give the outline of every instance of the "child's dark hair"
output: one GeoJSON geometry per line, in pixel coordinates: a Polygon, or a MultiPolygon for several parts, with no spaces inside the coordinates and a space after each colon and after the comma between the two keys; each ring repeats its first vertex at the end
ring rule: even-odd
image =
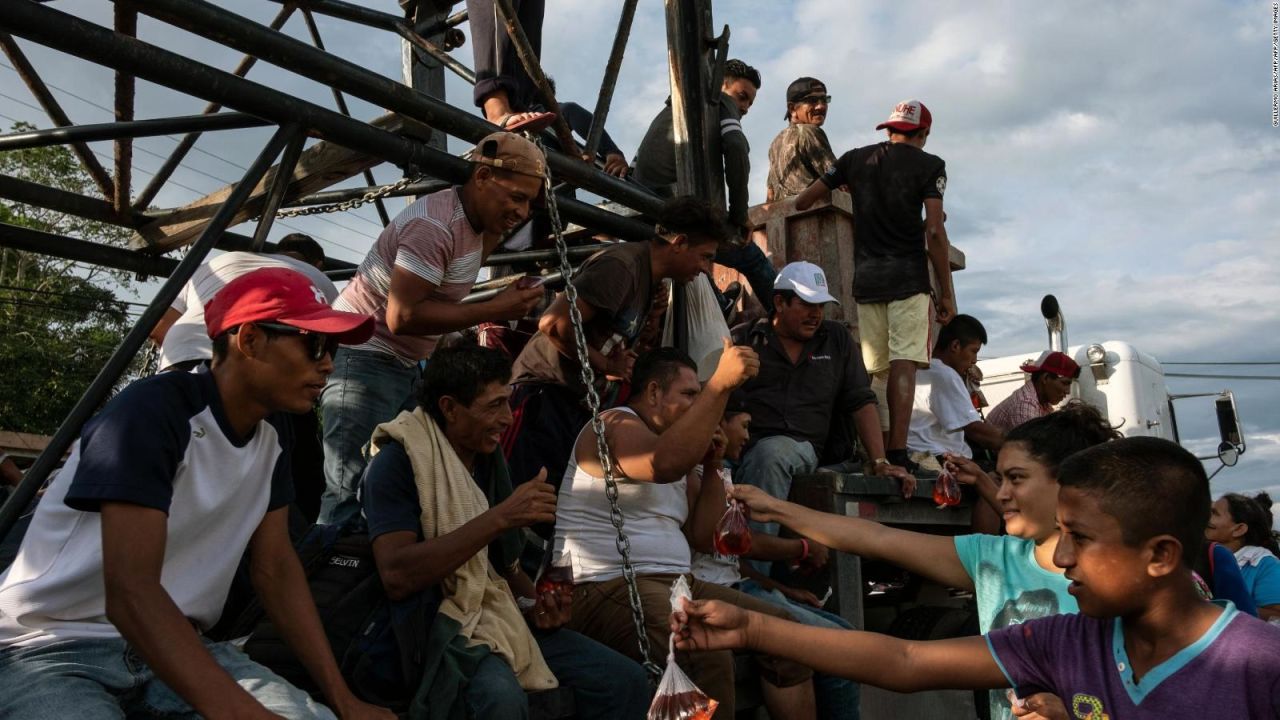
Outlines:
{"type": "Polygon", "coordinates": [[[1241,539],[1244,545],[1249,545],[1262,547],[1280,556],[1280,545],[1277,541],[1277,534],[1272,530],[1274,521],[1272,509],[1272,500],[1267,493],[1261,492],[1252,497],[1230,492],[1222,497],[1227,503],[1232,520],[1237,523],[1245,524],[1247,528],[1245,535],[1241,539]]]}
{"type": "Polygon", "coordinates": [[[957,341],[964,346],[976,341],[983,345],[987,343],[988,337],[984,326],[974,317],[964,314],[958,314],[949,322],[941,327],[934,349],[934,355],[939,354],[949,346],[953,341],[957,341]]]}
{"type": "Polygon", "coordinates": [[[1090,447],[1122,437],[1120,433],[1111,425],[1098,409],[1079,401],[1072,401],[1058,411],[1026,422],[1013,428],[1005,438],[1005,443],[1021,443],[1031,457],[1048,469],[1056,477],[1061,464],[1068,456],[1090,447]]]}
{"type": "Polygon", "coordinates": [[[665,390],[679,373],[680,368],[685,367],[697,372],[697,367],[693,360],[684,352],[675,347],[659,347],[640,355],[637,359],[632,370],[631,387],[637,398],[650,382],[656,382],[661,389],[665,390]]]}
{"type": "Polygon", "coordinates": [[[435,350],[428,362],[417,392],[417,403],[443,428],[447,426],[438,402],[442,397],[450,396],[463,405],[471,405],[488,384],[496,382],[506,384],[511,380],[512,366],[510,360],[500,351],[468,343],[435,350]]]}
{"type": "Polygon", "coordinates": [[[1211,499],[1208,480],[1202,464],[1192,453],[1170,441],[1151,437],[1129,437],[1099,444],[1072,455],[1060,464],[1058,482],[1062,488],[1070,487],[1096,496],[1103,511],[1118,520],[1125,544],[1134,547],[1157,535],[1172,535],[1182,544],[1182,564],[1190,569],[1203,550],[1205,529],[1209,519],[1211,499]]]}
{"type": "Polygon", "coordinates": [[[724,413],[723,418],[727,420],[733,416],[749,412],[745,394],[740,390],[732,392],[727,402],[724,413]]]}
{"type": "Polygon", "coordinates": [[[301,256],[305,262],[315,265],[323,265],[326,260],[325,254],[321,245],[309,235],[295,232],[284,236],[277,245],[277,253],[294,252],[301,256]]]}
{"type": "Polygon", "coordinates": [[[761,86],[761,76],[758,70],[739,59],[730,59],[726,61],[724,68],[724,76],[726,80],[733,78],[740,78],[748,80],[758,90],[761,86]]]}
{"type": "Polygon", "coordinates": [[[692,196],[678,196],[665,201],[660,209],[657,221],[655,240],[665,242],[663,236],[681,234],[689,236],[689,244],[695,245],[710,241],[719,243],[728,239],[727,226],[727,217],[723,209],[717,205],[692,196]]]}

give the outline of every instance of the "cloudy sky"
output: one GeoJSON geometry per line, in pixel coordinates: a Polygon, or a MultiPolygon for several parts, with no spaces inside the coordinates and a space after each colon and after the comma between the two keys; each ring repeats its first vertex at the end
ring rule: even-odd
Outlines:
{"type": "MultiPolygon", "coordinates": [[[[755,107],[742,123],[753,147],[753,200],[763,200],[767,145],[782,126],[784,86],[801,74],[823,78],[834,98],[826,130],[837,152],[880,140],[874,128],[900,99],[919,98],[931,108],[935,123],[928,149],[948,161],[948,231],[969,265],[956,279],[960,308],[984,320],[992,335],[985,356],[1034,352],[1046,343],[1037,305],[1042,294],[1054,292],[1064,307],[1073,344],[1124,339],[1165,362],[1280,362],[1280,203],[1280,130],[1272,126],[1271,2],[1080,2],[1065,4],[982,2],[949,5],[944,15],[935,3],[806,0],[796,2],[722,1],[715,6],[715,24],[731,27],[730,54],[758,67],[764,79],[755,107]]],[[[562,97],[593,106],[616,23],[619,3],[599,0],[548,0],[542,64],[557,79],[562,97]]],[[[1239,464],[1214,478],[1215,492],[1265,488],[1280,495],[1280,381],[1170,377],[1170,389],[1178,393],[1235,389],[1250,446],[1239,464]]],[[[608,127],[623,149],[631,153],[668,93],[664,20],[659,2],[649,0],[636,17],[608,127]]],[[[236,179],[266,140],[267,130],[206,135],[155,204],[178,206],[236,179]]],[[[24,46],[75,122],[107,121],[112,100],[109,72],[24,42],[24,46]]],[[[330,51],[388,76],[399,77],[400,48],[393,36],[320,17],[320,27],[330,51]]],[[[302,228],[323,240],[332,256],[357,261],[381,227],[374,212],[364,211],[276,224],[276,235],[302,228]]],[[[237,53],[143,18],[140,38],[225,69],[235,65],[237,53]]],[[[48,123],[6,61],[0,69],[0,121],[48,123]]],[[[139,118],[200,112],[204,102],[144,83],[139,87],[139,118]]],[[[1187,445],[1205,452],[1216,442],[1210,404],[1179,404],[1180,425],[1187,445]]],[[[277,68],[259,64],[249,77],[332,107],[328,89],[277,68]]],[[[137,173],[145,180],[177,140],[158,137],[138,142],[137,173]]],[[[1279,376],[1276,366],[1166,366],[1168,372],[1279,376]]],[[[109,3],[61,0],[52,7],[109,25],[109,3]]],[[[219,3],[264,24],[280,6],[258,0],[219,3]]],[[[451,75],[446,93],[456,104],[469,105],[470,88],[451,75]]],[[[353,99],[352,114],[372,119],[380,109],[353,99]]],[[[305,38],[303,22],[295,15],[283,31],[305,38]]],[[[394,0],[369,0],[366,5],[394,13],[394,0]]],[[[396,179],[394,167],[377,171],[380,182],[396,179]]],[[[467,46],[458,57],[472,65],[467,46]]],[[[109,144],[94,147],[109,158],[109,144]]]]}

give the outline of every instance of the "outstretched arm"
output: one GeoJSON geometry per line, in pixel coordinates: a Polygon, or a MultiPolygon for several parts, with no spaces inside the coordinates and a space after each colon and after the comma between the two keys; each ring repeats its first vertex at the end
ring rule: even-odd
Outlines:
{"type": "Polygon", "coordinates": [[[909,641],[875,633],[813,627],[749,611],[718,601],[686,601],[684,612],[674,613],[672,624],[678,638],[676,645],[683,650],[709,650],[745,648],[770,656],[790,659],[822,673],[843,677],[899,692],[913,692],[932,689],[984,689],[1008,687],[1008,681],[990,650],[985,637],[978,636],[936,641],[909,641]]]}
{"type": "Polygon", "coordinates": [[[822,512],[778,499],[753,486],[735,484],[731,495],[750,506],[754,521],[777,522],[806,537],[811,538],[831,548],[868,558],[890,562],[946,586],[973,589],[973,581],[962,564],[950,537],[908,531],[890,527],[868,520],[822,512]]]}

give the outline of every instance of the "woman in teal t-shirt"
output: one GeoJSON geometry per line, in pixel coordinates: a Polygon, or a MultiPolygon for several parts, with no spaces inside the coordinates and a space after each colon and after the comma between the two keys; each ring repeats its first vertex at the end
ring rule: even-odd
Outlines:
{"type": "Polygon", "coordinates": [[[1272,500],[1265,492],[1253,497],[1230,493],[1218,499],[1213,505],[1209,524],[1206,530],[1206,538],[1226,547],[1234,553],[1246,586],[1257,606],[1259,618],[1271,622],[1280,622],[1280,558],[1280,551],[1273,528],[1272,500]]]}
{"type": "MultiPolygon", "coordinates": [[[[1068,582],[1052,560],[1058,539],[1056,516],[1058,486],[1056,474],[1060,462],[1073,453],[1120,436],[1094,408],[1074,402],[1063,409],[1017,426],[1008,434],[997,458],[999,485],[970,460],[949,455],[959,481],[975,485],[986,501],[999,508],[1009,536],[969,535],[954,538],[891,528],[872,521],[821,512],[779,500],[754,487],[735,485],[734,496],[749,505],[754,520],[780,523],[805,536],[838,550],[894,564],[946,586],[974,590],[982,633],[1033,618],[1077,611],[1075,599],[1067,593],[1068,582]]],[[[992,720],[1011,717],[1010,704],[1003,690],[991,692],[992,720]]]]}

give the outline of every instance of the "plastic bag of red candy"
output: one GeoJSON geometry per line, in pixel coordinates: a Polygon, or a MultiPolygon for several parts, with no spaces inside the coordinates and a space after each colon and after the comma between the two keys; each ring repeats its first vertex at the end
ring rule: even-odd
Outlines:
{"type": "MultiPolygon", "coordinates": [[[[719,703],[701,691],[677,665],[674,651],[675,633],[670,635],[666,667],[647,715],[647,720],[710,720],[719,703]]],[[[671,587],[671,605],[673,609],[683,608],[685,599],[691,599],[691,590],[685,577],[681,575],[671,587]]]]}
{"type": "Polygon", "coordinates": [[[939,509],[957,505],[961,502],[961,491],[957,480],[950,467],[950,463],[945,463],[941,469],[934,483],[933,498],[939,509]]]}
{"type": "MultiPolygon", "coordinates": [[[[725,512],[717,523],[713,544],[717,554],[725,556],[736,556],[745,555],[751,549],[751,532],[748,524],[749,518],[749,507],[734,499],[730,499],[725,512]]],[[[732,482],[726,477],[724,483],[727,495],[732,487],[732,482]]]]}

